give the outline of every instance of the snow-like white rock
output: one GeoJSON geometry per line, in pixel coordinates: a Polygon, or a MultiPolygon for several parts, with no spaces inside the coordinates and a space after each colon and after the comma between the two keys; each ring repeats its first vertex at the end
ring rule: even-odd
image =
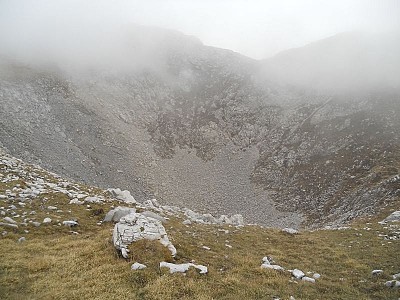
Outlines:
{"type": "Polygon", "coordinates": [[[193,264],[194,263],[176,264],[165,262],[160,262],[160,268],[165,267],[170,269],[170,273],[185,273],[191,267],[198,269],[200,274],[204,274],[208,273],[208,269],[206,266],[193,264]]]}
{"type": "Polygon", "coordinates": [[[314,279],[318,279],[322,276],[318,273],[314,273],[313,276],[314,279]]]}
{"type": "Polygon", "coordinates": [[[304,276],[300,279],[303,281],[314,283],[315,283],[315,279],[310,277],[304,276]]]}
{"type": "Polygon", "coordinates": [[[382,221],[385,222],[400,222],[400,211],[395,211],[382,221]]]}
{"type": "Polygon", "coordinates": [[[131,195],[129,191],[126,190],[122,191],[122,190],[118,188],[114,189],[110,188],[108,190],[112,196],[119,200],[121,200],[128,204],[135,204],[137,203],[133,196],[131,195]]]}
{"type": "Polygon", "coordinates": [[[132,243],[141,239],[156,240],[169,249],[173,257],[176,255],[176,249],[169,240],[164,227],[159,220],[136,213],[131,213],[121,218],[119,222],[115,224],[113,234],[113,242],[116,249],[121,250],[122,256],[126,258],[128,257],[127,252],[127,247],[132,243]]]}
{"type": "Polygon", "coordinates": [[[45,219],[44,217],[43,223],[47,224],[45,223],[51,223],[52,221],[52,219],[48,217],[46,217],[45,219]]]}
{"type": "Polygon", "coordinates": [[[143,264],[136,262],[135,263],[131,265],[131,269],[134,270],[141,270],[146,268],[147,266],[143,264]]]}
{"type": "Polygon", "coordinates": [[[81,205],[85,202],[79,200],[78,198],[73,198],[75,199],[70,200],[69,204],[74,204],[81,205]]]}
{"type": "Polygon", "coordinates": [[[65,220],[67,221],[63,221],[63,225],[66,226],[72,227],[75,226],[79,225],[78,222],[71,220],[65,220]]]}
{"type": "Polygon", "coordinates": [[[370,273],[374,276],[378,276],[383,274],[383,270],[377,269],[375,270],[374,270],[370,273]]]}
{"type": "Polygon", "coordinates": [[[292,272],[292,274],[295,278],[300,279],[305,276],[304,272],[302,272],[302,271],[298,269],[294,269],[292,272]]]}
{"type": "Polygon", "coordinates": [[[6,227],[17,228],[18,228],[18,225],[17,224],[13,224],[9,223],[0,222],[0,226],[6,227]]]}
{"type": "Polygon", "coordinates": [[[278,265],[273,264],[269,264],[265,263],[261,265],[261,268],[270,269],[281,271],[282,271],[286,270],[282,267],[278,265]]]}
{"type": "Polygon", "coordinates": [[[11,224],[16,224],[17,222],[11,218],[10,217],[7,217],[3,218],[4,221],[11,224]]]}
{"type": "Polygon", "coordinates": [[[290,234],[298,234],[298,230],[291,228],[286,228],[282,229],[282,231],[287,233],[290,234]]]}
{"type": "Polygon", "coordinates": [[[26,238],[24,237],[20,237],[18,240],[19,243],[26,241],[26,238]]]}
{"type": "Polygon", "coordinates": [[[136,208],[118,206],[118,207],[115,208],[109,211],[106,215],[103,221],[104,222],[119,222],[121,218],[131,213],[135,213],[136,212],[136,208]]]}

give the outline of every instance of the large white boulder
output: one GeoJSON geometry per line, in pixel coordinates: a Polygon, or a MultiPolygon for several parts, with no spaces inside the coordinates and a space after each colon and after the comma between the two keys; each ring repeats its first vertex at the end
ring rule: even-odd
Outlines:
{"type": "Polygon", "coordinates": [[[161,221],[154,218],[145,216],[139,213],[133,212],[121,218],[119,222],[114,226],[113,237],[113,242],[116,249],[121,250],[122,256],[126,258],[128,257],[128,246],[132,243],[141,239],[154,240],[158,240],[163,245],[169,249],[173,258],[176,254],[176,249],[171,242],[170,242],[165,229],[161,221]]]}

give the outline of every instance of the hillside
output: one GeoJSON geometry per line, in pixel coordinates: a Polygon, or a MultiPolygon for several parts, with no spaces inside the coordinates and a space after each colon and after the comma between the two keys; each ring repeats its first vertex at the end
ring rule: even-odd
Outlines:
{"type": "Polygon", "coordinates": [[[118,297],[124,299],[326,299],[398,299],[400,289],[387,286],[397,284],[393,278],[399,278],[400,265],[396,255],[399,251],[400,227],[398,222],[379,222],[393,211],[396,206],[390,207],[376,217],[357,221],[350,226],[329,230],[304,231],[290,233],[276,229],[251,225],[203,224],[194,221],[187,222],[188,215],[179,212],[179,208],[148,205],[150,202],[136,203],[126,195],[125,200],[130,200],[130,204],[118,199],[107,191],[68,180],[34,165],[29,165],[0,151],[0,248],[0,294],[2,299],[114,299],[118,297]],[[149,215],[149,211],[153,211],[153,217],[166,219],[164,225],[170,241],[175,245],[177,253],[174,257],[156,241],[141,240],[130,244],[128,258],[124,259],[114,247],[112,241],[113,222],[102,222],[110,209],[120,205],[135,208],[138,214],[149,215]],[[185,274],[170,274],[167,269],[159,265],[162,260],[177,264],[192,262],[207,267],[207,274],[199,274],[197,270],[191,269],[185,274]],[[310,278],[316,278],[314,283],[294,278],[295,269],[301,270],[310,278]],[[131,266],[135,261],[148,266],[142,270],[132,270],[131,266]],[[286,270],[275,270],[264,266],[274,262],[286,270]]]}
{"type": "MultiPolygon", "coordinates": [[[[139,202],[155,196],[163,204],[178,205],[213,214],[242,214],[247,222],[279,227],[319,227],[344,224],[359,216],[371,215],[399,200],[399,183],[393,180],[399,173],[400,154],[399,149],[400,115],[399,94],[396,89],[376,89],[345,93],[323,92],[261,77],[259,72],[264,64],[231,51],[204,46],[198,40],[179,33],[139,27],[119,37],[131,37],[128,48],[112,52],[124,57],[127,65],[116,60],[110,69],[102,63],[97,69],[23,63],[9,58],[2,58],[0,72],[0,144],[11,154],[43,166],[65,177],[104,188],[113,186],[134,191],[139,202]],[[138,52],[143,59],[128,64],[138,52]],[[148,37],[142,41],[138,32],[148,37]],[[146,61],[155,61],[157,66],[146,61]]],[[[290,53],[308,53],[310,46],[290,53]]]]}

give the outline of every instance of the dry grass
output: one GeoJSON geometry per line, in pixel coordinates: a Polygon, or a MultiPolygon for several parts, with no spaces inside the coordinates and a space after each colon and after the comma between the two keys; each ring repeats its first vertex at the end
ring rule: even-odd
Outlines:
{"type": "Polygon", "coordinates": [[[21,233],[15,232],[0,240],[0,291],[1,299],[217,299],[272,299],[273,295],[287,300],[291,295],[298,299],[396,299],[400,296],[399,291],[388,289],[383,284],[391,274],[400,272],[399,252],[399,241],[388,243],[376,235],[386,230],[380,225],[370,225],[371,230],[367,231],[358,226],[349,230],[308,232],[293,236],[276,230],[253,227],[236,228],[226,227],[229,233],[219,231],[220,227],[195,225],[186,227],[176,219],[170,221],[166,226],[170,236],[178,250],[178,262],[192,261],[209,266],[209,275],[200,275],[193,269],[186,275],[169,273],[159,269],[158,262],[169,257],[163,247],[154,242],[142,241],[131,246],[132,260],[126,261],[118,256],[110,241],[112,225],[93,226],[97,220],[88,218],[86,224],[82,221],[81,235],[72,235],[63,229],[50,231],[43,226],[34,233],[25,235],[28,240],[20,244],[16,242],[21,233]],[[294,268],[321,273],[322,277],[314,284],[294,281],[289,274],[260,268],[261,258],[265,255],[271,255],[282,266],[288,269],[294,268]],[[130,265],[135,260],[149,265],[147,269],[139,271],[130,271],[130,265]],[[385,276],[373,279],[370,271],[377,268],[385,269],[385,276]],[[202,249],[202,245],[209,246],[211,250],[202,249]],[[224,245],[229,243],[234,248],[229,248],[224,245]]]}
{"type": "MultiPolygon", "coordinates": [[[[92,204],[89,209],[84,205],[68,205],[69,199],[63,194],[41,195],[23,209],[37,211],[34,217],[39,221],[48,216],[56,222],[35,227],[31,225],[14,230],[6,229],[9,233],[0,239],[0,299],[215,299],[271,299],[276,296],[283,300],[293,296],[297,299],[399,299],[400,291],[384,287],[384,281],[391,279],[390,275],[400,272],[400,240],[386,241],[377,234],[387,234],[390,229],[376,223],[381,217],[371,220],[361,220],[347,230],[305,232],[298,235],[290,235],[275,229],[265,229],[254,226],[238,228],[226,226],[196,225],[184,226],[179,219],[172,219],[165,225],[170,238],[178,251],[176,262],[183,263],[192,261],[208,266],[208,275],[202,275],[192,269],[186,274],[169,274],[167,269],[159,269],[159,261],[171,259],[167,250],[156,242],[140,241],[131,246],[131,259],[127,261],[119,257],[111,242],[112,224],[96,225],[105,215],[93,213],[98,209],[109,210],[111,203],[102,205],[92,204]],[[260,268],[262,256],[271,255],[278,264],[287,269],[297,268],[307,272],[318,272],[323,276],[314,284],[293,280],[288,272],[280,272],[260,268]],[[77,218],[80,225],[72,229],[56,224],[66,219],[77,218]],[[129,267],[134,260],[148,265],[147,269],[133,272],[129,267]],[[371,276],[372,269],[384,269],[384,275],[375,279],[371,276]],[[57,206],[63,212],[54,212],[45,208],[50,205],[57,206]],[[21,243],[16,242],[22,235],[28,239],[21,243]],[[72,230],[80,233],[73,235],[72,230]],[[207,251],[203,246],[211,247],[207,251]]],[[[17,184],[23,185],[25,182],[12,182],[0,186],[3,191],[17,184]]],[[[394,210],[398,205],[387,209],[394,210]]]]}

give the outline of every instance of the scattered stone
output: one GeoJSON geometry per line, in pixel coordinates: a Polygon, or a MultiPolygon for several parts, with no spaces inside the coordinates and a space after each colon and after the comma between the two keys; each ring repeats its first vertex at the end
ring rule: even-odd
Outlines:
{"type": "Polygon", "coordinates": [[[85,202],[78,200],[80,199],[75,198],[71,200],[70,200],[69,204],[76,204],[81,205],[85,202]]]}
{"type": "Polygon", "coordinates": [[[26,241],[26,238],[25,237],[21,237],[18,239],[18,243],[20,243],[26,241]]]}
{"type": "Polygon", "coordinates": [[[261,265],[261,268],[271,269],[280,271],[284,271],[285,269],[282,267],[278,265],[265,264],[265,263],[261,265]]]}
{"type": "Polygon", "coordinates": [[[181,223],[184,225],[189,225],[193,223],[188,219],[185,220],[181,223]]]}
{"type": "Polygon", "coordinates": [[[136,208],[124,207],[119,206],[109,211],[106,215],[103,221],[104,222],[119,222],[121,218],[131,213],[135,213],[136,212],[136,208]]]}
{"type": "Polygon", "coordinates": [[[313,276],[314,279],[318,279],[322,276],[318,273],[314,273],[313,276]]]}
{"type": "Polygon", "coordinates": [[[167,220],[163,217],[151,211],[143,211],[145,212],[141,212],[141,214],[147,217],[153,218],[158,220],[162,222],[163,223],[167,222],[165,221],[167,220]]]}
{"type": "Polygon", "coordinates": [[[288,233],[288,234],[292,234],[292,235],[300,233],[298,231],[298,230],[291,228],[285,228],[283,229],[282,230],[282,231],[288,233]]]}
{"type": "Polygon", "coordinates": [[[31,224],[35,226],[36,227],[38,227],[42,224],[40,223],[35,221],[34,220],[31,224]]]}
{"type": "Polygon", "coordinates": [[[116,249],[120,250],[123,257],[128,259],[128,245],[135,241],[143,239],[154,240],[158,240],[163,245],[169,249],[173,257],[176,255],[176,249],[169,240],[164,227],[159,220],[145,216],[141,214],[133,212],[121,218],[119,222],[114,226],[113,237],[113,242],[116,249]]]}
{"type": "Polygon", "coordinates": [[[62,222],[64,226],[67,226],[72,227],[77,226],[79,225],[77,221],[69,220],[65,221],[62,222]]]}
{"type": "Polygon", "coordinates": [[[396,211],[394,212],[382,221],[383,222],[400,222],[400,211],[396,211]]]}
{"type": "Polygon", "coordinates": [[[93,197],[86,197],[84,200],[85,203],[102,203],[103,201],[104,200],[100,198],[95,196],[91,196],[93,197]]]}
{"type": "Polygon", "coordinates": [[[135,263],[131,265],[131,269],[134,270],[141,270],[146,268],[147,266],[143,264],[136,262],[135,263]]]}
{"type": "Polygon", "coordinates": [[[54,206],[48,206],[47,209],[50,210],[57,210],[58,208],[54,206]]]}
{"type": "Polygon", "coordinates": [[[18,228],[18,225],[14,224],[7,223],[1,222],[0,221],[0,226],[9,227],[14,228],[18,228]]]}
{"type": "Polygon", "coordinates": [[[379,276],[383,274],[383,270],[374,270],[371,272],[372,276],[379,276]]]}
{"type": "Polygon", "coordinates": [[[295,269],[292,271],[292,275],[297,279],[300,279],[305,276],[304,272],[300,271],[302,270],[295,269]]]}
{"type": "Polygon", "coordinates": [[[50,223],[52,222],[51,218],[47,217],[43,220],[44,225],[45,224],[50,223]]]}
{"type": "Polygon", "coordinates": [[[400,281],[394,280],[390,281],[386,281],[385,283],[385,286],[392,288],[400,288],[400,281]]]}
{"type": "Polygon", "coordinates": [[[400,273],[396,273],[398,274],[395,274],[391,277],[394,279],[400,278],[400,273]]]}
{"type": "Polygon", "coordinates": [[[126,190],[122,191],[120,191],[122,190],[118,188],[116,189],[108,189],[108,190],[112,196],[119,200],[121,200],[129,204],[135,204],[137,203],[133,196],[131,195],[129,191],[126,190]]]}
{"type": "Polygon", "coordinates": [[[300,279],[303,281],[314,283],[315,283],[315,279],[314,278],[306,277],[308,276],[304,276],[300,279]]]}
{"type": "Polygon", "coordinates": [[[210,249],[211,251],[211,248],[206,246],[202,246],[202,248],[209,251],[210,249]]]}
{"type": "Polygon", "coordinates": [[[8,223],[12,224],[16,224],[17,222],[11,218],[10,217],[6,217],[2,219],[8,223]]]}
{"type": "Polygon", "coordinates": [[[191,267],[193,267],[199,270],[200,270],[199,274],[204,274],[208,273],[208,270],[206,266],[200,265],[196,265],[192,263],[179,264],[175,264],[166,262],[160,262],[160,268],[165,267],[170,269],[170,273],[185,273],[191,267]]]}

